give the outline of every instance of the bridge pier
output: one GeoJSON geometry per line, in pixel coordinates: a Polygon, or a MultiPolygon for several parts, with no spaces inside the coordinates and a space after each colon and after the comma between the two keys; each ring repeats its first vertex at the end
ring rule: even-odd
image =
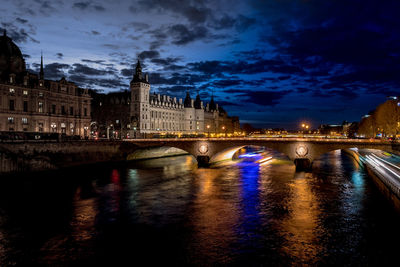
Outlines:
{"type": "Polygon", "coordinates": [[[305,158],[297,158],[293,160],[295,161],[294,162],[296,167],[296,171],[300,171],[311,172],[312,168],[311,169],[312,164],[310,160],[311,159],[305,158]]]}
{"type": "Polygon", "coordinates": [[[209,167],[210,165],[209,160],[210,160],[209,156],[197,156],[198,167],[209,167]]]}

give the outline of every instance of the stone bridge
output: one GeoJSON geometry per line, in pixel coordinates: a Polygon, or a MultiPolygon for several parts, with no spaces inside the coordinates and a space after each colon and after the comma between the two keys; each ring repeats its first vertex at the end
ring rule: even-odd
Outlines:
{"type": "Polygon", "coordinates": [[[94,141],[48,142],[29,141],[15,142],[0,142],[0,173],[24,172],[59,168],[91,163],[114,161],[122,161],[135,158],[135,154],[141,154],[145,150],[157,156],[163,156],[159,153],[150,152],[155,148],[169,147],[182,149],[196,158],[199,166],[205,167],[211,163],[230,158],[242,147],[251,145],[267,147],[287,155],[296,165],[298,169],[308,169],[314,160],[323,154],[337,149],[356,148],[364,148],[377,149],[392,152],[400,150],[400,142],[360,139],[325,139],[303,138],[202,138],[200,139],[129,139],[121,141],[94,141]]]}
{"type": "Polygon", "coordinates": [[[367,139],[326,139],[322,138],[318,139],[314,138],[205,138],[201,139],[127,139],[125,142],[133,143],[139,147],[166,146],[179,148],[186,151],[197,159],[199,166],[207,166],[211,163],[219,161],[224,159],[231,158],[236,151],[245,146],[253,145],[266,147],[275,150],[284,154],[295,163],[296,167],[300,169],[308,169],[311,165],[313,160],[328,152],[340,149],[355,148],[364,149],[362,148],[377,149],[392,152],[400,150],[400,143],[398,142],[367,139]]]}

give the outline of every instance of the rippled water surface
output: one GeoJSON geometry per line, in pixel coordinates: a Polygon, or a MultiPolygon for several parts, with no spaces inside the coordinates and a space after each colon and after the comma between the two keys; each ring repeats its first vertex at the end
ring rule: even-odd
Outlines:
{"type": "Polygon", "coordinates": [[[295,166],[272,152],[275,159],[265,164],[260,164],[250,160],[233,160],[208,169],[198,169],[193,157],[185,156],[149,160],[126,164],[113,164],[18,177],[0,177],[0,266],[25,265],[125,265],[156,265],[237,265],[259,266],[272,265],[385,265],[397,259],[400,236],[400,217],[374,186],[371,180],[353,159],[336,151],[325,155],[314,163],[313,173],[295,172],[295,166]]]}

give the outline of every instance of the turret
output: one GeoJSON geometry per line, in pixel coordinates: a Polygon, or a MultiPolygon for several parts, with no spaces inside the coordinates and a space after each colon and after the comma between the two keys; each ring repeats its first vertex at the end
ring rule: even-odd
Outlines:
{"type": "Polygon", "coordinates": [[[217,107],[214,101],[213,96],[212,94],[211,99],[209,106],[209,110],[212,111],[218,110],[217,109],[217,107]]]}
{"type": "Polygon", "coordinates": [[[184,101],[184,107],[186,108],[190,108],[194,107],[192,105],[192,101],[190,95],[188,90],[184,101]]]}
{"type": "Polygon", "coordinates": [[[202,104],[199,94],[197,94],[196,99],[194,103],[194,108],[197,109],[202,109],[202,104]]]}
{"type": "Polygon", "coordinates": [[[142,68],[140,62],[140,60],[138,59],[134,74],[131,83],[134,82],[139,82],[148,83],[148,77],[146,74],[145,78],[143,77],[142,68]]]}

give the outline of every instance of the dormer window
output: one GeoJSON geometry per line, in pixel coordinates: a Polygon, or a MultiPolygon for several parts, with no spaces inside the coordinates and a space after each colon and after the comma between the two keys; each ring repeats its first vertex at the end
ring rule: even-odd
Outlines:
{"type": "Polygon", "coordinates": [[[10,76],[10,83],[13,83],[13,78],[14,77],[10,76]]]}

